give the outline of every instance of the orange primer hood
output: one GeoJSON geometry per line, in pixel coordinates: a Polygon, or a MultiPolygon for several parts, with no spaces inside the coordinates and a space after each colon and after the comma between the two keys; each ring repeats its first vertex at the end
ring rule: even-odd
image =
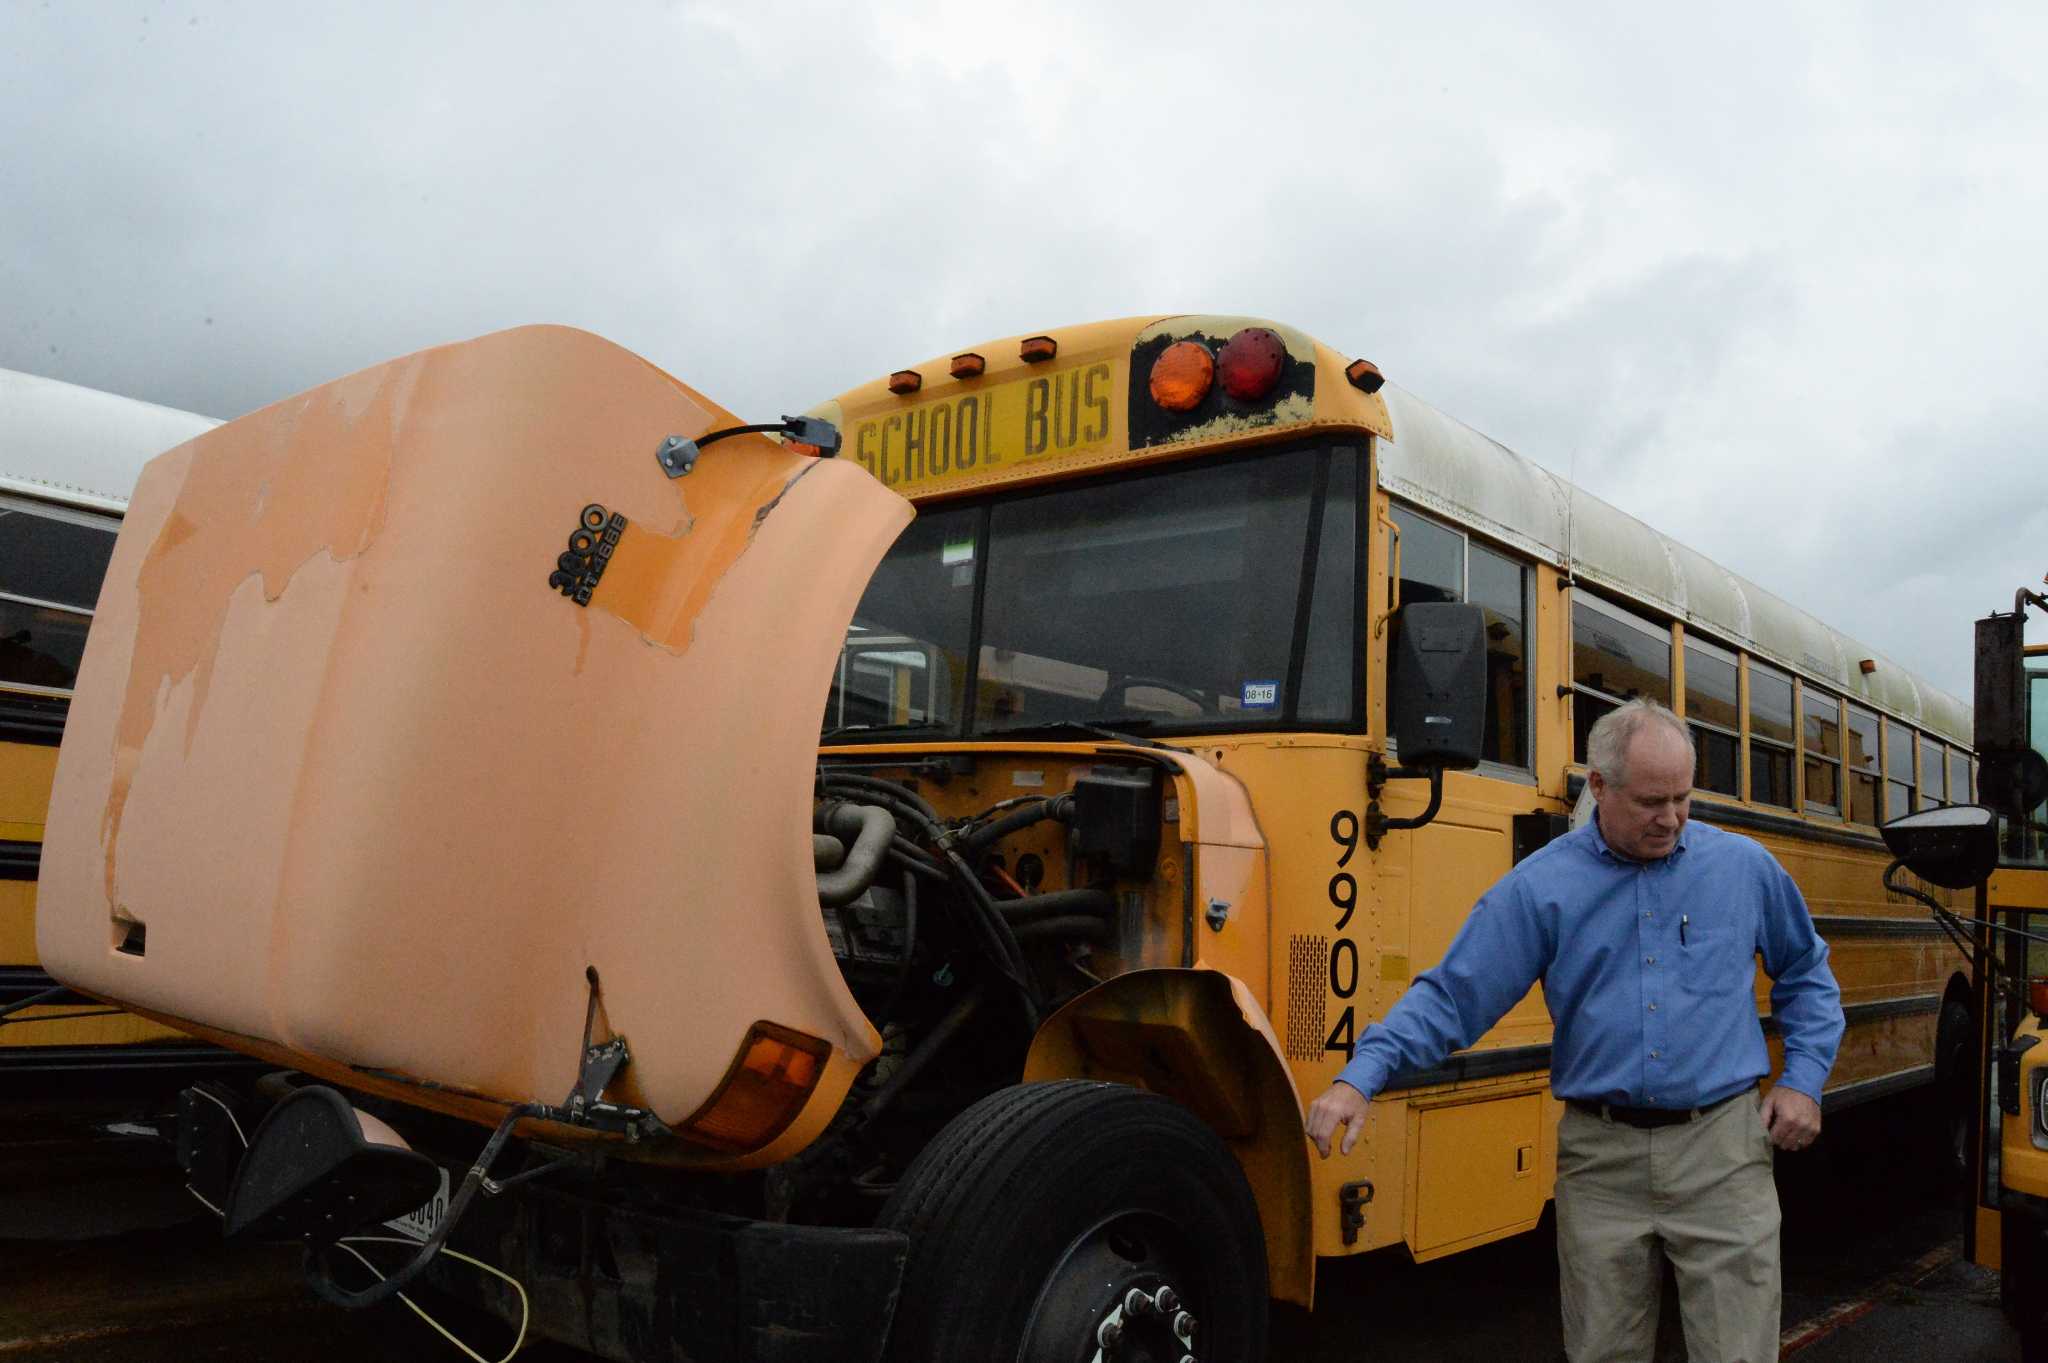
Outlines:
{"type": "Polygon", "coordinates": [[[494,1102],[562,1102],[575,1081],[592,965],[603,981],[595,1039],[625,1036],[633,1058],[610,1094],[676,1124],[711,1097],[753,1023],[768,1020],[828,1041],[832,1058],[801,1126],[816,1126],[879,1042],[839,978],[819,917],[808,821],[817,732],[835,657],[863,586],[912,511],[853,464],[801,457],[760,435],[710,445],[689,475],[671,480],[656,463],[661,442],[738,424],[738,419],[626,351],[577,330],[534,326],[423,352],[328,384],[213,430],[151,462],[137,487],[100,600],[62,747],[40,877],[38,951],[63,982],[327,1074],[381,1071],[494,1102]],[[586,606],[548,585],[588,504],[627,522],[586,606]]]}

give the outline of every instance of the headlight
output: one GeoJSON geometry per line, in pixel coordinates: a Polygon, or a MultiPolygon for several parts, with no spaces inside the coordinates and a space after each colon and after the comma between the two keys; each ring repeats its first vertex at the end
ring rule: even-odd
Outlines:
{"type": "Polygon", "coordinates": [[[2039,1149],[2048,1149],[2048,1066],[2035,1068],[2029,1077],[2028,1087],[2031,1104],[2030,1134],[2033,1145],[2039,1149]]]}

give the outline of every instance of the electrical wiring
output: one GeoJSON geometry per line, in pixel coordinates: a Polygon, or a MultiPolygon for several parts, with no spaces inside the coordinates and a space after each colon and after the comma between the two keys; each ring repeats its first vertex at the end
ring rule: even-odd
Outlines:
{"type": "MultiPolygon", "coordinates": [[[[443,1247],[440,1255],[465,1263],[501,1279],[512,1286],[520,1301],[520,1323],[512,1347],[499,1360],[488,1360],[457,1337],[404,1292],[397,1293],[398,1298],[427,1324],[475,1363],[510,1363],[523,1346],[530,1321],[530,1302],[524,1287],[517,1279],[494,1266],[460,1252],[443,1247]]],[[[358,1244],[392,1244],[413,1248],[418,1242],[399,1237],[373,1236],[343,1237],[337,1244],[350,1253],[382,1282],[386,1275],[354,1246],[358,1244]]]]}

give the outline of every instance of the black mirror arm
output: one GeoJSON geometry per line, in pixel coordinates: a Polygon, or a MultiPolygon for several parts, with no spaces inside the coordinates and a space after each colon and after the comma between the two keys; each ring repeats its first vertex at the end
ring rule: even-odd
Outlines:
{"type": "Polygon", "coordinates": [[[1367,778],[1369,796],[1364,828],[1368,849],[1376,849],[1386,832],[1419,828],[1433,821],[1441,809],[1443,789],[1443,771],[1442,767],[1411,768],[1403,766],[1389,769],[1377,753],[1369,758],[1367,778]],[[1417,779],[1426,777],[1430,783],[1430,798],[1421,813],[1410,818],[1388,818],[1381,810],[1378,796],[1386,782],[1395,779],[1417,779]]]}

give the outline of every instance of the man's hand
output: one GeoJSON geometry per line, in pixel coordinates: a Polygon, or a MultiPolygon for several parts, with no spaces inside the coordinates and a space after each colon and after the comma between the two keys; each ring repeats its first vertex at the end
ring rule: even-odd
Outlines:
{"type": "Polygon", "coordinates": [[[1340,1125],[1346,1128],[1339,1149],[1344,1154],[1350,1154],[1361,1135],[1369,1106],[1368,1098],[1346,1083],[1336,1082],[1314,1101],[1307,1112],[1306,1133],[1325,1160],[1331,1154],[1331,1139],[1340,1125]]]}
{"type": "Polygon", "coordinates": [[[1822,1115],[1819,1104],[1806,1095],[1780,1085],[1772,1088],[1762,1101],[1761,1116],[1772,1143],[1778,1148],[1789,1151],[1801,1150],[1812,1144],[1820,1132],[1822,1115]]]}

